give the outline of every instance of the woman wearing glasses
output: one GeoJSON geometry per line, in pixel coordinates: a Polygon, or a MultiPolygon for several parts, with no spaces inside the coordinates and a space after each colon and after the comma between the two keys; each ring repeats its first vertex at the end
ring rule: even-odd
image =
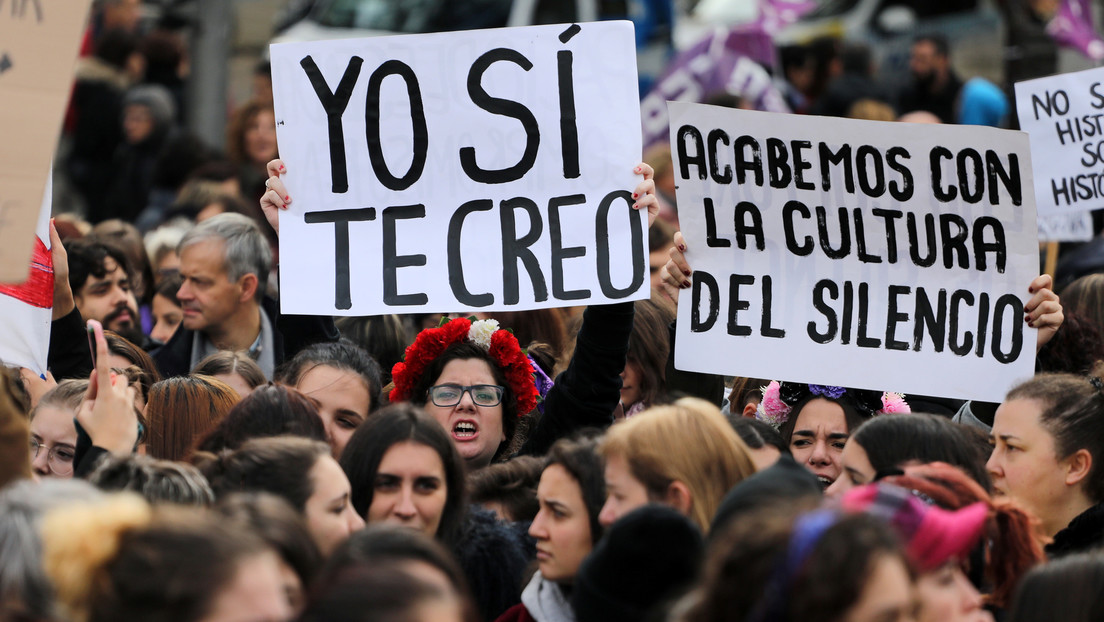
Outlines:
{"type": "MultiPolygon", "coordinates": [[[[404,361],[395,365],[392,374],[394,388],[389,394],[389,402],[409,401],[426,409],[444,428],[470,470],[478,469],[516,454],[543,456],[555,441],[585,427],[606,427],[613,422],[613,413],[621,400],[621,373],[625,366],[634,313],[632,302],[587,307],[570,364],[555,383],[526,357],[515,337],[492,320],[455,319],[438,328],[423,330],[405,353],[404,361]],[[514,438],[518,418],[527,415],[539,406],[542,416],[524,442],[514,438]],[[446,390],[436,388],[443,385],[455,385],[446,390]]],[[[279,213],[285,209],[289,198],[281,177],[287,171],[283,162],[277,159],[268,162],[268,189],[260,203],[272,228],[279,232],[279,213]]],[[[644,178],[632,192],[632,209],[645,213],[650,227],[659,210],[651,166],[640,162],[632,171],[644,178]]]]}
{"type": "MultiPolygon", "coordinates": [[[[492,620],[519,600],[522,574],[531,557],[530,546],[523,540],[523,531],[496,520],[494,514],[486,510],[466,507],[465,468],[455,443],[437,421],[412,404],[393,404],[375,413],[353,433],[339,461],[351,484],[351,501],[356,511],[368,523],[386,523],[413,529],[435,538],[454,553],[471,585],[473,597],[484,619],[492,620]]],[[[455,401],[459,392],[460,401],[485,403],[502,398],[501,388],[494,385],[452,387],[445,383],[430,392],[441,401],[455,401]]]]}
{"type": "Polygon", "coordinates": [[[77,438],[74,418],[87,390],[88,380],[64,380],[44,395],[31,412],[31,449],[32,467],[37,476],[68,478],[73,476],[75,450],[77,438]]]}

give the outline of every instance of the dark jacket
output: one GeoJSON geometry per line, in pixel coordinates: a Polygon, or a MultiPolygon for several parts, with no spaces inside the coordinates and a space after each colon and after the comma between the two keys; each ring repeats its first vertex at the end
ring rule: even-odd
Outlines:
{"type": "Polygon", "coordinates": [[[586,427],[605,428],[612,424],[614,411],[620,400],[621,379],[620,374],[625,367],[629,340],[633,325],[634,307],[632,302],[590,306],[585,311],[572,358],[566,370],[559,375],[544,401],[544,414],[517,455],[543,456],[557,440],[586,427]]]}
{"type": "Polygon", "coordinates": [[[1104,544],[1104,502],[1089,508],[1071,521],[1069,525],[1055,535],[1052,543],[1046,546],[1045,552],[1050,560],[1055,559],[1076,553],[1088,552],[1099,547],[1104,544]]]}
{"type": "MultiPolygon", "coordinates": [[[[315,343],[338,340],[340,336],[331,316],[285,315],[280,314],[277,301],[266,296],[261,304],[273,323],[274,357],[277,366],[304,348],[315,343]]],[[[196,331],[184,329],[182,325],[164,346],[152,352],[152,356],[163,378],[189,375],[191,369],[192,348],[196,331]]]]}
{"type": "Polygon", "coordinates": [[[483,620],[494,621],[509,608],[519,603],[526,566],[535,555],[535,544],[524,532],[524,524],[499,521],[493,512],[473,506],[466,517],[461,536],[452,548],[464,574],[468,580],[478,612],[483,620]]]}

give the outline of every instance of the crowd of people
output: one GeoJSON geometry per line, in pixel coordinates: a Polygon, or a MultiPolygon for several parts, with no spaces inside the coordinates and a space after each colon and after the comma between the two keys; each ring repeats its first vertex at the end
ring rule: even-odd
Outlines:
{"type": "MultiPolygon", "coordinates": [[[[270,86],[262,69],[256,98],[237,113],[223,157],[188,136],[181,123],[183,44],[171,31],[135,34],[134,0],[105,0],[99,8],[77,76],[63,149],[73,208],[50,223],[54,284],[48,375],[6,367],[0,377],[0,621],[72,622],[515,621],[971,622],[1104,619],[1104,306],[1104,276],[1067,274],[1059,292],[1048,274],[1028,282],[1024,323],[1037,330],[1037,374],[1014,387],[1001,404],[677,370],[673,365],[676,308],[693,272],[678,222],[668,150],[624,166],[640,176],[631,207],[648,214],[652,294],[647,300],[574,308],[468,314],[432,313],[352,318],[282,315],[277,284],[280,215],[290,202],[276,145],[270,86]]],[[[785,55],[779,79],[799,112],[858,117],[922,112],[943,122],[1005,121],[1008,109],[976,108],[1004,95],[971,88],[950,70],[950,50],[939,36],[914,41],[911,83],[893,95],[873,82],[869,53],[860,46],[812,44],[803,56],[785,55]]]]}

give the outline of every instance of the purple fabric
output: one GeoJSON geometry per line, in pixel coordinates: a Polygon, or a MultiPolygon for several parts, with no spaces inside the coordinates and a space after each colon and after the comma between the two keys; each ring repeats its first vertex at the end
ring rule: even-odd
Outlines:
{"type": "Polygon", "coordinates": [[[1104,59],[1104,41],[1093,29],[1089,0],[1064,0],[1058,12],[1047,26],[1047,32],[1061,45],[1075,49],[1091,60],[1098,62],[1104,59]]]}
{"type": "Polygon", "coordinates": [[[843,387],[810,384],[808,387],[810,393],[833,399],[838,399],[843,396],[847,389],[843,387]]]}
{"type": "Polygon", "coordinates": [[[534,361],[532,357],[527,355],[534,371],[534,380],[539,396],[537,409],[543,416],[544,412],[544,399],[554,384],[554,383],[538,364],[534,361]]]}

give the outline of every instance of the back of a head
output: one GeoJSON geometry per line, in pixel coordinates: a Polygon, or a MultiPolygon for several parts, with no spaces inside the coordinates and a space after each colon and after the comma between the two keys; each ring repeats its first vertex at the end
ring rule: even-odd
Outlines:
{"type": "Polygon", "coordinates": [[[1064,622],[1096,622],[1104,619],[1104,557],[1097,552],[1067,556],[1038,567],[1028,573],[1019,586],[1008,617],[1008,622],[1051,622],[1057,620],[1064,622]]]}
{"type": "Polygon", "coordinates": [[[144,455],[133,454],[123,457],[107,456],[100,460],[95,470],[88,476],[88,481],[106,492],[128,491],[135,492],[152,504],[166,503],[202,507],[210,506],[214,501],[214,494],[204,476],[192,465],[180,462],[157,459],[144,455]]]}
{"type": "Polygon", "coordinates": [[[249,355],[241,351],[222,350],[206,357],[197,363],[190,374],[194,375],[215,376],[236,374],[241,377],[251,389],[256,389],[267,382],[263,370],[249,355]]]}
{"type": "Polygon", "coordinates": [[[465,615],[463,603],[460,599],[398,564],[356,565],[342,570],[329,581],[317,587],[306,609],[299,618],[299,622],[407,622],[411,620],[439,620],[443,622],[472,622],[471,614],[465,615]]]}
{"type": "Polygon", "coordinates": [[[224,520],[256,535],[272,548],[295,573],[304,589],[311,585],[321,568],[323,558],[303,517],[285,500],[279,496],[267,493],[242,492],[224,495],[212,509],[213,513],[224,520]]]}
{"type": "Polygon", "coordinates": [[[210,240],[221,241],[224,255],[224,268],[230,281],[235,283],[245,274],[254,274],[258,281],[255,299],[259,302],[263,298],[272,264],[271,249],[255,221],[244,215],[232,213],[223,213],[206,220],[196,226],[184,235],[178,247],[178,253],[182,253],[191,245],[210,240]]]}
{"type": "Polygon", "coordinates": [[[383,523],[370,525],[353,533],[332,553],[320,575],[319,582],[326,583],[346,569],[359,565],[370,565],[409,562],[421,562],[434,567],[447,577],[459,594],[468,595],[467,580],[453,555],[439,542],[418,531],[403,527],[383,523]]]}
{"type": "Polygon", "coordinates": [[[40,483],[27,480],[15,483],[0,490],[0,559],[4,560],[0,567],[0,619],[7,620],[5,616],[19,614],[33,620],[57,619],[52,587],[43,567],[40,525],[43,516],[51,510],[71,504],[89,503],[102,499],[102,493],[82,479],[45,478],[40,483]]]}
{"type": "Polygon", "coordinates": [[[840,620],[847,610],[858,601],[878,562],[887,555],[905,561],[896,535],[885,522],[875,517],[861,514],[843,515],[820,510],[802,514],[801,510],[811,508],[807,503],[785,508],[765,508],[745,516],[712,544],[705,566],[700,597],[685,617],[686,622],[727,622],[731,620],[773,619],[788,622],[829,622],[840,620]],[[798,538],[806,544],[804,561],[793,568],[783,566],[792,545],[798,538]]]}
{"type": "Polygon", "coordinates": [[[661,498],[666,495],[668,486],[675,481],[681,482],[689,488],[692,497],[691,518],[703,532],[707,531],[721,499],[732,487],[755,471],[746,446],[728,423],[717,407],[703,400],[683,397],[673,405],[654,407],[611,427],[600,445],[600,452],[608,460],[613,456],[619,456],[625,460],[633,476],[645,486],[651,498],[661,498]]]}
{"type": "Polygon", "coordinates": [[[922,463],[943,462],[959,467],[983,487],[988,489],[991,484],[985,466],[988,456],[979,451],[979,447],[960,426],[941,416],[915,413],[902,413],[877,416],[865,422],[852,432],[849,442],[857,443],[865,452],[877,476],[898,471],[905,463],[922,463]]]}
{"type": "Polygon", "coordinates": [[[1089,319],[1100,331],[1104,333],[1104,274],[1096,273],[1080,277],[1061,290],[1061,302],[1067,312],[1075,312],[1089,319]]]}
{"type": "Polygon", "coordinates": [[[711,541],[720,537],[729,526],[748,513],[764,507],[781,507],[803,502],[815,503],[821,499],[823,494],[818,479],[808,469],[794,461],[792,457],[784,454],[775,464],[750,476],[737,484],[721,500],[711,526],[709,536],[711,541]]]}
{"type": "Polygon", "coordinates": [[[381,381],[383,385],[389,384],[391,380],[391,370],[395,364],[403,360],[405,349],[409,343],[401,316],[391,314],[385,315],[362,317],[342,317],[334,320],[343,337],[347,338],[369,353],[372,358],[377,361],[381,369],[381,381]]]}
{"type": "Polygon", "coordinates": [[[155,620],[163,622],[196,622],[207,613],[215,597],[232,579],[242,561],[270,550],[263,543],[247,531],[233,527],[199,510],[168,506],[153,510],[143,501],[131,495],[114,495],[99,504],[67,507],[47,515],[42,527],[45,567],[55,586],[59,603],[69,619],[75,622],[112,622],[122,620],[155,620]]]}
{"type": "Polygon", "coordinates": [[[578,622],[626,622],[653,619],[657,609],[677,597],[695,581],[704,549],[701,531],[690,521],[673,509],[657,505],[646,505],[627,514],[611,526],[582,564],[575,579],[571,597],[578,622]]]}
{"type": "Polygon", "coordinates": [[[517,521],[531,521],[540,509],[536,491],[544,465],[544,460],[533,456],[518,456],[506,462],[493,464],[469,473],[466,478],[471,501],[478,504],[499,507],[506,520],[517,521]]]}
{"type": "Polygon", "coordinates": [[[167,379],[157,383],[151,389],[146,411],[149,428],[147,436],[147,453],[154,458],[179,461],[187,459],[197,442],[218,426],[239,400],[237,392],[223,382],[208,376],[181,376],[167,379]]]}
{"type": "Polygon", "coordinates": [[[199,442],[197,450],[211,452],[236,449],[250,439],[279,436],[298,436],[320,441],[326,441],[324,428],[316,407],[310,400],[294,389],[283,385],[271,384],[261,386],[235,405],[219,423],[199,442]]]}
{"type": "Polygon", "coordinates": [[[297,437],[283,437],[261,438],[247,441],[237,450],[221,452],[218,456],[204,452],[198,452],[194,457],[197,467],[207,478],[217,498],[236,492],[265,492],[279,496],[289,502],[298,512],[303,512],[307,501],[313,493],[314,486],[309,474],[319,459],[330,454],[330,447],[323,442],[297,437]]]}

